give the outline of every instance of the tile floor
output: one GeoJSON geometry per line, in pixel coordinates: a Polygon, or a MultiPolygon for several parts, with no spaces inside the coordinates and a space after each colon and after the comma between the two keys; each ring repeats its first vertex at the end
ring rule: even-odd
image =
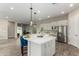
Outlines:
{"type": "MultiPolygon", "coordinates": [[[[19,42],[18,44],[18,40],[13,39],[10,39],[6,40],[0,40],[0,56],[21,56],[19,42]]],[[[79,56],[79,49],[71,45],[69,45],[62,43],[58,43],[57,41],[56,46],[56,52],[55,56],[79,56]]]]}

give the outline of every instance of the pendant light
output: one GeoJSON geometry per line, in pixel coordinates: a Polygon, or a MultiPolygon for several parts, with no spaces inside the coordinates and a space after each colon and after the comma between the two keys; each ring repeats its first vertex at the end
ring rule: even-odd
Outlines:
{"type": "Polygon", "coordinates": [[[34,25],[36,25],[36,14],[38,13],[34,12],[35,18],[34,25]]]}
{"type": "Polygon", "coordinates": [[[32,2],[31,4],[31,8],[30,6],[31,13],[31,17],[30,26],[34,25],[33,24],[32,17],[32,12],[33,8],[32,7],[32,2]]]}

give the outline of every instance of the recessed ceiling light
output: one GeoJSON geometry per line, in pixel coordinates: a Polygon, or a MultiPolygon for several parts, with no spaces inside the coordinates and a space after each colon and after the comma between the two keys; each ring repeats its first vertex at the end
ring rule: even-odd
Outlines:
{"type": "Polygon", "coordinates": [[[50,18],[50,16],[47,17],[50,18]]]}
{"type": "Polygon", "coordinates": [[[61,14],[64,14],[66,12],[62,11],[61,14]]]}
{"type": "Polygon", "coordinates": [[[14,8],[12,7],[9,8],[12,10],[14,10],[14,8]]]}
{"type": "Polygon", "coordinates": [[[8,16],[4,17],[8,19],[9,17],[8,16]]]}
{"type": "Polygon", "coordinates": [[[38,19],[41,20],[41,18],[38,19]]]}
{"type": "Polygon", "coordinates": [[[50,6],[49,4],[48,6],[50,6]]]}
{"type": "Polygon", "coordinates": [[[38,12],[39,13],[40,13],[39,9],[38,12]]]}
{"type": "Polygon", "coordinates": [[[73,7],[74,5],[75,4],[70,4],[69,7],[73,7]]]}

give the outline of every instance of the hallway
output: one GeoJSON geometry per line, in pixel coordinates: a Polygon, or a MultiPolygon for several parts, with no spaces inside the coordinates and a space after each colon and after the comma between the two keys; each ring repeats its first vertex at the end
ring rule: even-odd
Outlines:
{"type": "MultiPolygon", "coordinates": [[[[4,40],[6,41],[0,40],[0,56],[21,56],[20,49],[18,44],[18,40],[8,39],[10,40],[4,40]]],[[[79,49],[73,46],[62,43],[58,43],[57,41],[56,46],[56,52],[55,56],[79,56],[79,49]]]]}

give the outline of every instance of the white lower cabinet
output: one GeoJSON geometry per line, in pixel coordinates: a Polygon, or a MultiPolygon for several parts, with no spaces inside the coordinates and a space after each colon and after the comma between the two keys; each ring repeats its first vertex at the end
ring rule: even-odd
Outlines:
{"type": "Polygon", "coordinates": [[[29,41],[28,44],[28,56],[53,56],[55,53],[55,39],[53,39],[49,41],[42,44],[38,44],[34,42],[29,41]]]}

